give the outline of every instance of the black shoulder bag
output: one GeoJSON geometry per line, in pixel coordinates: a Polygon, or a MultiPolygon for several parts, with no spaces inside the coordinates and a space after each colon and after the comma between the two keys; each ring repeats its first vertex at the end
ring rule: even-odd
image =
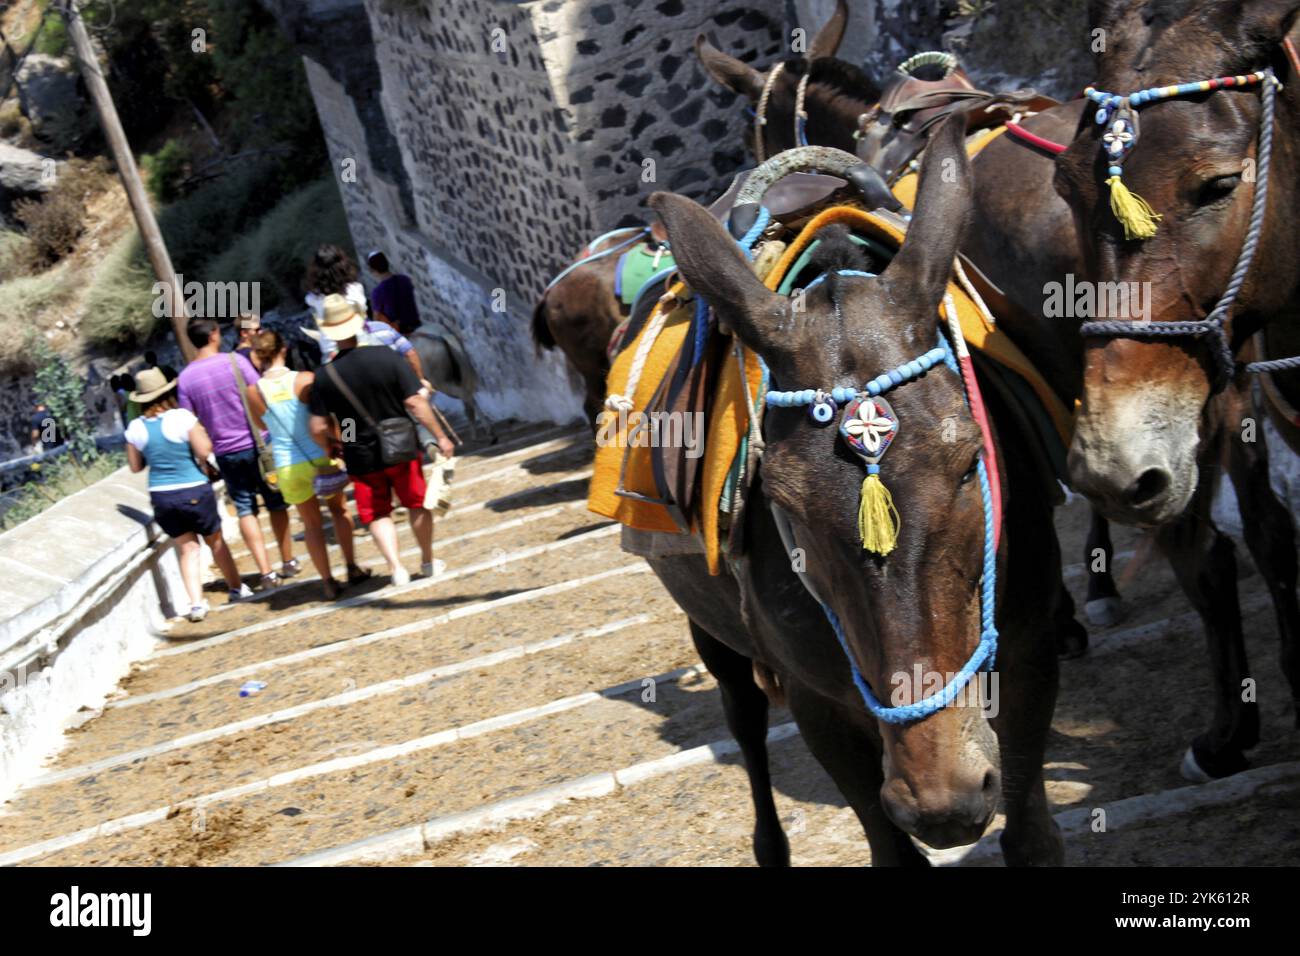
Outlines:
{"type": "Polygon", "coordinates": [[[407,416],[386,418],[376,422],[369,414],[337,373],[334,364],[330,363],[324,366],[326,374],[357,412],[369,428],[378,435],[380,444],[380,459],[385,467],[392,467],[418,458],[420,454],[417,433],[413,422],[407,416]]]}

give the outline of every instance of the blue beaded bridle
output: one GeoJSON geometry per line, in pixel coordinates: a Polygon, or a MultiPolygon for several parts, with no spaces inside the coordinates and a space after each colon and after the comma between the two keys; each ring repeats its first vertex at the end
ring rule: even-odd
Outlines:
{"type": "MultiPolygon", "coordinates": [[[[803,585],[820,604],[849,663],[853,681],[868,711],[884,723],[901,724],[919,721],[950,705],[977,672],[995,667],[998,633],[995,621],[996,592],[997,533],[990,480],[983,455],[976,463],[984,512],[983,572],[981,579],[981,631],[979,644],[967,662],[940,691],[913,703],[893,707],[882,704],[863,677],[849,645],[841,621],[829,603],[819,595],[805,571],[798,572],[803,585]]],[[[878,400],[885,393],[908,382],[922,378],[941,362],[961,380],[963,376],[948,340],[940,328],[938,346],[858,387],[839,387],[790,391],[770,390],[765,394],[766,404],[773,407],[808,407],[812,423],[821,428],[833,422],[844,405],[838,433],[848,446],[867,462],[867,469],[879,471],[879,461],[898,430],[898,420],[886,403],[887,416],[892,422],[887,441],[876,453],[866,455],[847,427],[860,402],[878,400]]],[[[772,510],[787,551],[794,548],[793,531],[785,514],[773,503],[772,510]]],[[[873,276],[856,270],[839,270],[839,275],[873,276]]]]}
{"type": "MultiPolygon", "coordinates": [[[[1080,328],[1080,336],[1148,338],[1175,337],[1207,338],[1214,372],[1210,383],[1214,393],[1222,390],[1233,377],[1237,363],[1224,325],[1249,272],[1262,235],[1265,220],[1275,116],[1276,81],[1272,68],[1245,75],[1150,88],[1123,96],[1089,87],[1084,93],[1097,107],[1094,119],[1098,125],[1110,123],[1110,132],[1102,139],[1108,160],[1108,175],[1117,179],[1123,174],[1123,163],[1138,142],[1137,108],[1176,97],[1259,84],[1261,92],[1261,111],[1257,150],[1257,170],[1248,228],[1238,258],[1222,296],[1204,319],[1194,321],[1128,322],[1109,320],[1083,322],[1080,328]]],[[[1300,368],[1300,356],[1283,359],[1251,362],[1244,367],[1251,375],[1300,368]]]]}

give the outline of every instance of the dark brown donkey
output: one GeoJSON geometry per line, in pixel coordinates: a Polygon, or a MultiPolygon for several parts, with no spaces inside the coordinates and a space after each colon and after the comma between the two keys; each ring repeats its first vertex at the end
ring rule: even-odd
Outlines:
{"type": "MultiPolygon", "coordinates": [[[[940,848],[979,838],[1003,797],[1008,823],[1001,840],[1008,863],[1059,864],[1064,848],[1046,803],[1041,762],[1057,689],[1057,662],[1051,632],[1059,586],[1059,556],[1051,526],[1051,489],[1024,455],[996,455],[1002,478],[1003,529],[997,559],[997,713],[987,718],[979,707],[947,706],[920,720],[898,723],[874,716],[854,682],[846,652],[882,702],[907,704],[927,695],[917,687],[890,702],[890,690],[915,668],[945,674],[962,669],[979,646],[985,519],[979,463],[983,444],[958,375],[941,364],[886,395],[902,424],[881,468],[902,517],[897,547],[884,558],[865,551],[857,516],[865,469],[833,425],[818,428],[804,408],[769,407],[764,420],[765,451],[744,512],[746,553],[713,578],[697,555],[650,558],[651,566],[686,613],[704,661],[719,681],[730,728],[743,750],[756,807],[755,851],[760,864],[787,864],[789,849],[772,801],[765,744],[768,702],[751,677],[755,662],[778,675],[803,738],[860,818],[876,865],[925,864],[907,833],[940,848]],[[794,545],[805,553],[807,588],[795,571],[779,522],[784,514],[794,545]],[[811,589],[822,596],[842,626],[844,650],[811,589]]],[[[805,293],[801,311],[758,281],[732,238],[706,210],[684,197],[656,193],[650,203],[665,223],[685,281],[716,308],[718,318],[766,361],[774,389],[856,387],[937,347],[937,311],[970,210],[970,178],[960,123],[947,123],[924,159],[917,212],[901,250],[887,266],[863,260],[855,245],[828,232],[820,260],[827,279],[805,293]],[[843,269],[878,272],[879,279],[838,273],[843,269]]],[[[991,391],[986,391],[999,450],[1030,439],[991,391]]]]}
{"type": "MultiPolygon", "coordinates": [[[[962,249],[966,257],[1001,293],[992,304],[1013,338],[1034,361],[1067,407],[1072,407],[1079,382],[1079,341],[1072,326],[1042,321],[1043,283],[1077,270],[1076,244],[1068,209],[1052,189],[1053,156],[1016,139],[1002,135],[975,157],[975,225],[962,249]]],[[[842,61],[826,57],[815,62],[806,93],[809,141],[851,152],[857,151],[859,118],[874,111],[879,92],[861,70],[842,61]]],[[[1124,614],[1111,569],[1112,548],[1107,522],[1094,511],[1084,552],[1089,577],[1085,609],[1092,624],[1111,627],[1124,614]],[[1093,559],[1099,549],[1105,554],[1100,564],[1093,559]]],[[[763,144],[768,156],[795,146],[795,106],[804,66],[792,61],[773,82],[766,102],[763,144]]],[[[702,40],[697,42],[697,52],[711,78],[757,105],[770,77],[702,40]]],[[[1066,143],[1077,127],[1083,104],[1070,102],[1022,119],[1022,126],[1040,138],[1066,143]]],[[[1087,632],[1073,623],[1073,606],[1061,605],[1069,618],[1058,623],[1057,632],[1063,654],[1074,657],[1086,648],[1087,632]]]]}
{"type": "MultiPolygon", "coordinates": [[[[533,339],[541,348],[559,348],[584,384],[584,412],[593,424],[604,403],[610,361],[607,352],[611,337],[629,312],[615,292],[617,263],[621,252],[603,256],[597,255],[625,243],[633,233],[611,236],[567,265],[565,275],[546,290],[535,307],[532,322],[533,339]]],[[[825,81],[810,85],[808,101],[810,142],[831,146],[826,137],[843,123],[852,123],[858,114],[844,111],[845,98],[837,91],[850,83],[857,92],[870,83],[861,72],[835,61],[827,61],[825,81]],[[841,78],[844,66],[852,73],[841,78]]],[[[838,0],[837,10],[812,40],[807,59],[800,57],[785,62],[783,85],[796,83],[809,63],[814,63],[815,76],[821,80],[823,58],[833,56],[843,38],[847,14],[845,0],[838,0]]],[[[766,157],[793,143],[793,112],[787,118],[775,118],[765,127],[766,157]]],[[[706,70],[712,70],[705,50],[714,49],[700,36],[695,45],[706,70]]],[[[756,105],[762,91],[763,75],[741,64],[746,72],[758,76],[758,86],[750,100],[756,105]]],[[[753,153],[755,142],[752,125],[746,133],[746,142],[753,153]]],[[[657,292],[647,289],[648,305],[654,302],[657,292]]],[[[788,99],[793,104],[796,92],[791,84],[788,99]]]]}
{"type": "MultiPolygon", "coordinates": [[[[1081,317],[1047,319],[1044,310],[1047,284],[1087,275],[1070,208],[1053,187],[1057,164],[1053,153],[1006,135],[994,139],[973,159],[975,223],[962,247],[963,256],[996,288],[991,299],[1001,326],[1035,363],[1069,408],[1082,389],[1081,317]]],[[[1216,532],[1208,517],[1218,458],[1207,456],[1206,497],[1181,521],[1156,536],[1185,594],[1204,620],[1216,696],[1211,728],[1194,739],[1184,758],[1183,772],[1192,779],[1229,775],[1247,766],[1243,751],[1257,742],[1257,711],[1253,702],[1242,701],[1241,682],[1248,674],[1242,636],[1231,541],[1216,532]]],[[[1300,629],[1300,610],[1295,597],[1296,568],[1291,518],[1269,487],[1266,445],[1233,440],[1227,446],[1224,460],[1238,497],[1248,547],[1270,589],[1281,629],[1283,669],[1292,676],[1300,658],[1294,649],[1300,629]]],[[[1117,598],[1110,572],[1111,548],[1107,524],[1095,508],[1087,543],[1089,617],[1104,625],[1117,598]],[[1106,553],[1105,572],[1093,572],[1092,557],[1098,547],[1106,553]]],[[[1024,128],[1049,142],[1070,143],[1084,118],[1086,100],[1079,100],[1037,113],[1022,122],[1024,128]]],[[[1206,434],[1224,436],[1240,425],[1248,400],[1242,392],[1230,388],[1211,409],[1206,434]]],[[[1067,619],[1056,627],[1066,651],[1082,645],[1067,619]]],[[[789,106],[775,94],[769,107],[779,114],[789,106]]],[[[837,146],[848,147],[853,140],[846,127],[837,146]]],[[[866,109],[869,99],[862,95],[858,107],[866,109]]]]}
{"type": "MultiPolygon", "coordinates": [[[[1281,638],[1281,661],[1295,700],[1300,701],[1300,613],[1296,600],[1296,557],[1292,516],[1271,494],[1264,441],[1242,439],[1249,378],[1237,372],[1220,392],[1216,336],[1144,336],[1137,324],[1133,335],[1088,338],[1083,367],[1083,402],[1069,461],[1073,482],[1111,516],[1141,525],[1160,525],[1157,540],[1207,627],[1218,699],[1212,729],[1193,743],[1193,758],[1215,776],[1246,766],[1242,752],[1258,742],[1258,714],[1255,704],[1241,701],[1241,683],[1250,676],[1241,631],[1232,543],[1208,519],[1220,460],[1226,458],[1242,512],[1245,539],[1274,599],[1281,638]]],[[[1262,100],[1259,84],[1139,104],[1140,136],[1122,163],[1123,181],[1162,217],[1150,239],[1128,239],[1110,209],[1101,139],[1111,125],[1093,122],[1097,104],[1090,104],[1073,144],[1058,162],[1056,185],[1072,208],[1089,278],[1146,291],[1150,320],[1161,324],[1204,321],[1227,288],[1246,235],[1255,193],[1262,100]]],[[[1263,229],[1251,269],[1224,326],[1231,350],[1265,326],[1269,352],[1279,356],[1300,355],[1300,239],[1294,226],[1300,211],[1300,87],[1293,45],[1300,40],[1296,2],[1140,3],[1095,3],[1090,14],[1109,40],[1098,60],[1098,88],[1123,95],[1156,86],[1242,75],[1270,67],[1287,83],[1278,94],[1263,229]]],[[[1295,373],[1277,377],[1279,386],[1300,398],[1295,373]]]]}

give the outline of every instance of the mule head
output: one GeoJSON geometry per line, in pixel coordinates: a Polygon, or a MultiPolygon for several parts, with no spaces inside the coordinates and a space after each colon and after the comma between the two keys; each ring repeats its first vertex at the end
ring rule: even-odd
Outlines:
{"type": "MultiPolygon", "coordinates": [[[[809,72],[804,109],[808,116],[806,134],[809,142],[852,151],[857,117],[879,99],[879,90],[861,70],[851,64],[834,58],[844,35],[848,14],[846,0],[838,0],[835,11],[810,42],[804,55],[785,60],[780,75],[772,82],[763,108],[766,121],[762,128],[762,155],[769,156],[798,145],[795,138],[795,112],[800,80],[809,72]]],[[[703,33],[695,40],[695,51],[706,73],[720,85],[745,98],[752,110],[758,110],[773,67],[765,73],[718,49],[703,33]]],[[[750,153],[757,154],[754,123],[749,124],[744,135],[750,153]]]]}
{"type": "MultiPolygon", "coordinates": [[[[976,471],[983,440],[966,404],[960,378],[941,363],[924,375],[887,393],[901,428],[879,467],[902,520],[896,547],[884,557],[865,551],[857,515],[866,469],[838,432],[843,409],[828,426],[815,425],[806,408],[768,407],[761,481],[767,498],[787,515],[812,585],[842,624],[849,651],[865,680],[885,706],[913,703],[935,689],[927,677],[960,671],[979,643],[984,514],[976,471]]],[[[864,388],[864,383],[938,346],[937,311],[969,213],[971,189],[961,123],[946,124],[925,159],[916,214],[903,246],[877,279],[836,273],[840,267],[868,271],[852,241],[824,230],[819,252],[826,279],[791,299],[774,293],[756,278],[735,242],[705,210],[683,197],[658,192],[649,201],[665,222],[682,277],[769,366],[773,390],[864,388]]],[[[949,706],[914,724],[879,723],[885,749],[884,806],[899,827],[938,847],[970,842],[982,833],[995,808],[999,789],[995,739],[980,707],[949,706]]],[[[850,685],[851,704],[861,704],[850,685]]]]}
{"type": "MultiPolygon", "coordinates": [[[[1247,233],[1254,192],[1262,103],[1258,85],[1155,100],[1138,105],[1136,143],[1121,164],[1123,187],[1142,197],[1159,217],[1153,236],[1129,239],[1111,210],[1110,161],[1103,147],[1115,117],[1097,123],[1097,104],[1088,104],[1076,139],[1057,161],[1055,186],[1072,210],[1088,274],[1092,309],[1074,318],[1128,321],[1181,322],[1205,319],[1225,291],[1247,233]]],[[[1298,0],[1239,0],[1233,3],[1112,3],[1094,8],[1095,24],[1105,32],[1106,50],[1098,57],[1097,88],[1121,95],[1180,83],[1248,74],[1271,65],[1289,87],[1279,95],[1263,240],[1225,329],[1234,349],[1273,315],[1295,306],[1300,297],[1300,245],[1293,225],[1300,206],[1300,82],[1281,45],[1289,29],[1294,35],[1298,0]]],[[[1180,337],[1088,337],[1085,342],[1082,402],[1069,461],[1072,482],[1111,519],[1155,526],[1183,513],[1197,486],[1197,461],[1206,408],[1218,372],[1213,339],[1180,337]]]]}

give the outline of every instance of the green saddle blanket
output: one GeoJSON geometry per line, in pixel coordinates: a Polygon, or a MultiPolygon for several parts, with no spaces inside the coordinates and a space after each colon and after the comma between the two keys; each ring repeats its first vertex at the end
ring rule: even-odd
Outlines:
{"type": "Polygon", "coordinates": [[[639,243],[623,254],[618,264],[616,276],[616,293],[625,306],[632,306],[648,281],[657,274],[675,268],[675,261],[665,246],[656,248],[646,243],[639,243]]]}

